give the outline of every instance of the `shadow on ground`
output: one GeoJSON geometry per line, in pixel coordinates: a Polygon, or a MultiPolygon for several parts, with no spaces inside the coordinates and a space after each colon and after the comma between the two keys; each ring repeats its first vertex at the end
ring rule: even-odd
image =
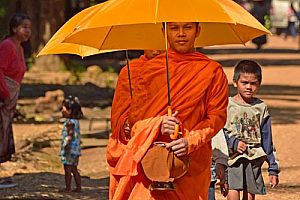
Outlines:
{"type": "Polygon", "coordinates": [[[205,49],[205,48],[200,51],[206,54],[252,54],[256,53],[261,54],[280,54],[284,53],[293,54],[299,54],[299,50],[289,49],[270,48],[257,50],[258,49],[250,48],[221,48],[205,49]]]}
{"type": "Polygon", "coordinates": [[[87,133],[81,135],[81,138],[86,138],[101,139],[108,139],[109,135],[111,132],[111,130],[109,129],[101,131],[95,131],[87,133]]]}
{"type": "MultiPolygon", "coordinates": [[[[17,187],[6,189],[0,189],[0,195],[1,199],[28,199],[32,200],[41,199],[62,199],[66,200],[71,199],[101,200],[108,200],[108,190],[109,178],[95,179],[90,179],[87,177],[82,177],[82,193],[76,193],[72,192],[68,193],[62,193],[58,191],[64,187],[64,176],[60,174],[45,172],[40,173],[33,173],[19,174],[15,174],[12,178],[18,185],[17,187]]],[[[74,188],[74,182],[73,185],[74,188]]]]}
{"type": "MultiPolygon", "coordinates": [[[[300,93],[300,86],[279,85],[262,85],[259,90],[258,94],[261,95],[266,95],[271,96],[272,99],[276,99],[277,100],[281,98],[282,100],[295,101],[299,101],[300,93]]],[[[232,96],[236,93],[236,89],[234,88],[232,84],[230,84],[229,87],[229,95],[232,96]]]]}
{"type": "MultiPolygon", "coordinates": [[[[65,85],[67,86],[60,85],[38,84],[24,84],[21,89],[21,93],[20,98],[36,98],[44,95],[46,91],[58,89],[62,89],[66,95],[71,94],[78,96],[81,100],[84,107],[91,107],[98,106],[104,108],[110,106],[112,101],[114,90],[106,88],[101,88],[93,84],[77,85],[65,85]]],[[[278,85],[262,85],[258,93],[262,98],[264,100],[270,99],[296,103],[300,101],[300,86],[278,85]]],[[[277,107],[273,107],[269,106],[269,110],[272,116],[273,123],[280,124],[291,124],[296,123],[296,121],[300,119],[300,107],[289,107],[285,106],[277,107]]],[[[231,83],[229,86],[229,95],[232,96],[234,95],[236,91],[231,83]]],[[[101,135],[94,135],[94,137],[102,137],[102,133],[101,135]]]]}
{"type": "MultiPolygon", "coordinates": [[[[207,55],[212,54],[274,54],[274,56],[270,59],[254,59],[258,62],[263,66],[287,66],[291,65],[295,66],[296,65],[300,65],[300,55],[298,60],[294,58],[292,59],[276,59],[276,54],[280,54],[299,55],[299,50],[285,49],[263,49],[259,50],[247,48],[237,48],[235,49],[204,49],[200,51],[207,55]]],[[[240,59],[241,58],[232,58],[230,59],[219,59],[215,61],[217,61],[224,67],[231,67],[235,65],[240,59]]]]}
{"type": "MultiPolygon", "coordinates": [[[[271,100],[280,100],[292,103],[300,103],[300,88],[299,86],[277,85],[262,85],[258,93],[259,96],[264,100],[270,99],[271,100]]],[[[294,106],[290,107],[286,106],[281,106],[273,107],[269,105],[268,107],[270,114],[272,118],[272,123],[275,124],[296,124],[298,119],[299,121],[300,119],[300,106],[296,107],[294,106]]],[[[236,92],[236,90],[231,83],[229,86],[229,94],[230,96],[234,96],[236,92]]]]}
{"type": "Polygon", "coordinates": [[[93,107],[98,106],[96,107],[104,108],[108,106],[111,106],[114,90],[110,88],[103,88],[97,86],[97,85],[90,83],[88,83],[84,85],[70,85],[48,84],[22,84],[21,86],[19,98],[22,99],[29,98],[33,99],[44,96],[47,91],[57,90],[59,89],[63,91],[64,91],[65,96],[72,95],[77,96],[81,101],[82,106],[87,107],[93,107]]]}
{"type": "MultiPolygon", "coordinates": [[[[285,66],[291,66],[300,65],[300,56],[299,59],[277,59],[279,60],[273,59],[255,59],[255,61],[259,63],[263,66],[265,67],[268,66],[276,66],[280,67],[284,65],[285,66]]],[[[235,65],[239,60],[242,60],[239,58],[237,59],[223,59],[225,60],[221,59],[215,61],[217,61],[224,67],[231,67],[235,65]]]]}

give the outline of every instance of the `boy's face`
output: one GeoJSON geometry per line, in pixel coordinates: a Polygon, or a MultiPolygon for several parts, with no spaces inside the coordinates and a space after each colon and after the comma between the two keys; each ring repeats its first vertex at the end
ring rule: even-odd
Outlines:
{"type": "Polygon", "coordinates": [[[235,88],[236,87],[239,94],[243,99],[245,102],[249,103],[251,102],[253,97],[259,89],[260,85],[259,81],[256,75],[251,73],[241,73],[239,78],[238,81],[233,80],[233,84],[235,88]]]}

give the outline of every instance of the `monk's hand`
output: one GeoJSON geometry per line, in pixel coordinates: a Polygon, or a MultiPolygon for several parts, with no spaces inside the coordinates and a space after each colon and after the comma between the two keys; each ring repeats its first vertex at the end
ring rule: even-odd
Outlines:
{"type": "Polygon", "coordinates": [[[240,153],[244,153],[247,149],[247,144],[242,141],[239,141],[237,147],[237,152],[240,153]]]}
{"type": "Polygon", "coordinates": [[[179,121],[176,117],[178,113],[178,111],[176,111],[171,115],[173,116],[170,116],[164,115],[162,120],[161,127],[161,133],[164,134],[169,134],[169,135],[174,133],[175,129],[175,125],[179,123],[179,121]]]}
{"type": "Polygon", "coordinates": [[[166,148],[169,150],[174,151],[175,155],[179,157],[182,156],[187,155],[188,151],[188,139],[186,138],[181,138],[179,139],[178,139],[166,144],[166,148]]]}
{"type": "Polygon", "coordinates": [[[130,126],[128,121],[126,120],[125,124],[124,125],[124,131],[126,139],[130,139],[131,137],[131,132],[130,134],[131,131],[130,126]]]}

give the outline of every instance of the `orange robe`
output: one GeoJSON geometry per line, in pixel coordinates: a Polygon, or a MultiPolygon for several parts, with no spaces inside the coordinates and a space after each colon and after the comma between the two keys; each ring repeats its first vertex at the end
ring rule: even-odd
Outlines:
{"type": "Polygon", "coordinates": [[[115,93],[112,109],[112,135],[109,140],[107,150],[107,159],[110,170],[110,199],[151,199],[190,200],[199,199],[203,200],[208,198],[208,188],[210,183],[211,147],[211,139],[224,125],[226,121],[226,109],[228,101],[228,82],[221,66],[204,55],[196,52],[182,55],[169,50],[169,65],[171,88],[172,109],[179,112],[178,119],[182,122],[189,143],[188,152],[191,159],[191,164],[187,173],[182,177],[175,180],[176,191],[149,191],[148,187],[151,181],[145,177],[140,162],[147,150],[154,141],[170,141],[170,137],[161,135],[160,130],[162,115],[166,114],[168,105],[165,60],[165,54],[160,55],[149,61],[143,56],[130,64],[132,80],[132,88],[133,96],[131,100],[130,96],[127,73],[127,69],[123,68],[120,74],[115,93]],[[126,140],[124,136],[124,124],[127,119],[131,126],[131,140],[126,140]]]}

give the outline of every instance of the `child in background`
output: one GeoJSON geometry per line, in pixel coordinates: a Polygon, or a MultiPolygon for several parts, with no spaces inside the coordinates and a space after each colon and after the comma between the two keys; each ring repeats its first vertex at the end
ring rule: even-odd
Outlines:
{"type": "Polygon", "coordinates": [[[71,192],[71,187],[72,173],[75,180],[76,185],[76,189],[72,190],[74,192],[81,192],[81,178],[77,168],[80,154],[81,156],[80,139],[80,132],[79,119],[83,117],[83,114],[81,110],[81,106],[78,97],[69,96],[63,101],[62,108],[62,115],[66,120],[63,127],[62,132],[62,136],[61,149],[60,153],[61,161],[64,165],[65,177],[65,183],[66,187],[61,192],[71,192]]]}
{"type": "Polygon", "coordinates": [[[227,170],[228,166],[228,148],[227,143],[228,137],[225,137],[223,129],[222,129],[213,137],[211,142],[212,144],[212,155],[211,176],[211,181],[209,189],[209,193],[208,200],[215,200],[215,187],[216,183],[220,186],[221,192],[221,194],[225,197],[227,196],[228,192],[227,170]],[[219,183],[217,183],[217,179],[219,179],[219,183]]]}
{"type": "Polygon", "coordinates": [[[233,84],[237,90],[237,94],[233,97],[229,97],[229,102],[227,110],[227,121],[224,130],[229,135],[228,146],[229,150],[228,171],[228,175],[229,193],[227,197],[228,200],[239,200],[241,190],[243,193],[243,199],[254,200],[256,194],[266,194],[266,192],[261,170],[262,165],[266,160],[269,165],[268,171],[269,173],[269,183],[272,189],[278,184],[279,180],[278,176],[279,172],[279,165],[275,158],[275,151],[272,140],[271,119],[266,104],[261,100],[255,97],[254,96],[261,85],[262,77],[261,67],[256,62],[249,60],[242,60],[236,64],[234,71],[233,84]],[[245,116],[247,116],[247,120],[245,120],[245,116]],[[243,130],[239,127],[244,127],[243,130]]]}

